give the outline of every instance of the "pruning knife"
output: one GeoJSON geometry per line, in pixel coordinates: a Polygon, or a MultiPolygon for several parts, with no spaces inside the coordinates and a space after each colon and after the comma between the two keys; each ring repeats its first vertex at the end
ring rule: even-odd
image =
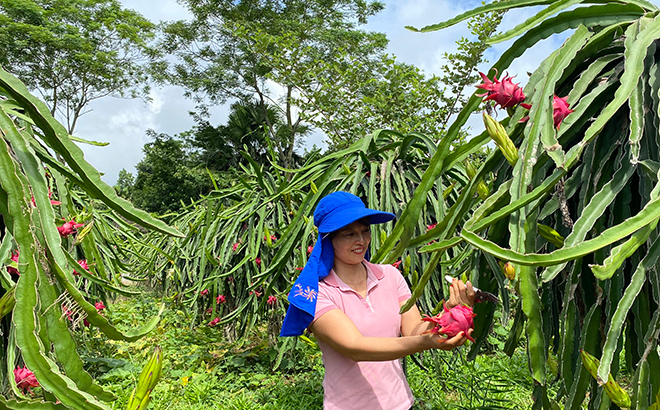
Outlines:
{"type": "MultiPolygon", "coordinates": [[[[475,302],[484,302],[488,301],[492,302],[496,304],[500,302],[497,296],[489,292],[483,291],[473,286],[475,293],[475,302]]],[[[451,284],[454,278],[449,275],[445,275],[445,280],[451,284]]]]}

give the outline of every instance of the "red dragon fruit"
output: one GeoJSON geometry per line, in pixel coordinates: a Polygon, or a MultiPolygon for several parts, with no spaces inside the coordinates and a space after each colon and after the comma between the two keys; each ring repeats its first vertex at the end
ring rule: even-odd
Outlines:
{"type": "Polygon", "coordinates": [[[492,82],[484,73],[479,72],[484,82],[476,86],[487,91],[488,92],[477,96],[487,96],[483,101],[492,100],[505,109],[514,107],[526,99],[522,89],[519,85],[512,82],[512,77],[505,74],[501,80],[498,80],[495,74],[492,82]]]}
{"type": "Polygon", "coordinates": [[[39,387],[40,385],[32,371],[31,371],[26,367],[16,367],[14,370],[14,375],[16,383],[18,388],[22,388],[25,393],[26,390],[31,393],[31,387],[39,387]]]}
{"type": "Polygon", "coordinates": [[[84,226],[83,224],[79,224],[75,222],[75,219],[70,220],[72,221],[65,222],[62,226],[58,226],[57,229],[59,233],[62,237],[66,237],[74,233],[76,229],[84,226]]]}
{"type": "Polygon", "coordinates": [[[569,105],[567,101],[567,97],[560,98],[555,95],[553,101],[553,115],[554,125],[558,130],[561,123],[569,114],[574,112],[574,110],[568,109],[569,105]]]}
{"type": "Polygon", "coordinates": [[[463,331],[465,336],[474,343],[474,339],[470,336],[468,331],[474,327],[473,319],[475,315],[471,307],[462,305],[458,305],[450,309],[449,309],[443,304],[444,312],[433,317],[426,316],[421,320],[436,324],[433,328],[425,332],[425,334],[443,334],[450,338],[455,336],[463,331]]]}
{"type": "MultiPolygon", "coordinates": [[[[82,260],[78,260],[78,263],[84,270],[89,271],[89,267],[86,260],[84,259],[80,259],[82,260]]],[[[74,276],[79,276],[82,275],[78,272],[74,270],[73,273],[74,276]]]]}
{"type": "MultiPolygon", "coordinates": [[[[569,105],[567,101],[567,97],[561,98],[555,95],[553,97],[553,117],[554,127],[558,129],[563,120],[570,114],[574,112],[574,110],[569,109],[569,105]]],[[[526,104],[524,103],[520,105],[527,109],[531,109],[531,104],[526,104]]],[[[526,122],[529,118],[529,116],[526,116],[518,122],[526,122]]]]}
{"type": "MultiPolygon", "coordinates": [[[[16,251],[12,251],[11,258],[10,256],[11,261],[18,263],[19,257],[19,252],[17,249],[16,251]]],[[[8,273],[13,274],[20,275],[20,274],[17,268],[11,266],[7,266],[7,269],[8,273]]]]}

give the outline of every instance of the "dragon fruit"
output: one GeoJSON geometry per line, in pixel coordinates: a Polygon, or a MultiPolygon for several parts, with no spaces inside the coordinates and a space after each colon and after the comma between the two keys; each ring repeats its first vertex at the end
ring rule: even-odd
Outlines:
{"type": "Polygon", "coordinates": [[[26,367],[16,367],[14,370],[14,375],[16,383],[18,388],[22,388],[25,393],[26,390],[31,393],[31,387],[39,387],[40,385],[32,371],[31,371],[26,367]]]}
{"type": "Polygon", "coordinates": [[[553,101],[553,115],[554,125],[558,130],[561,123],[569,114],[574,112],[574,110],[568,109],[569,105],[567,101],[567,97],[560,98],[555,95],[553,101]]]}
{"type": "MultiPolygon", "coordinates": [[[[558,129],[563,120],[570,114],[574,112],[574,110],[569,109],[569,105],[567,101],[567,97],[561,98],[555,95],[553,97],[553,119],[554,127],[558,129]]],[[[520,105],[527,109],[531,109],[532,105],[524,103],[520,105]]],[[[529,120],[529,116],[526,116],[518,122],[525,122],[529,120]]]]}
{"type": "Polygon", "coordinates": [[[498,80],[495,74],[492,82],[484,73],[479,72],[484,82],[476,86],[487,91],[488,92],[477,96],[487,96],[483,101],[493,100],[503,108],[505,109],[514,107],[526,99],[522,89],[519,85],[512,82],[512,77],[505,74],[501,80],[498,80]]]}
{"type": "Polygon", "coordinates": [[[72,221],[65,222],[62,226],[58,226],[57,229],[59,233],[62,237],[66,237],[74,233],[76,229],[84,226],[83,224],[79,224],[75,222],[75,219],[70,220],[72,221]]]}
{"type": "MultiPolygon", "coordinates": [[[[16,251],[12,251],[11,258],[10,256],[11,261],[18,263],[19,257],[19,252],[17,249],[16,251]]],[[[7,269],[8,273],[13,274],[20,275],[20,274],[17,268],[11,266],[7,266],[7,269]]]]}
{"type": "Polygon", "coordinates": [[[445,311],[440,314],[432,317],[427,316],[421,319],[424,321],[430,322],[436,324],[433,328],[423,333],[426,334],[443,334],[450,338],[455,336],[461,332],[470,340],[474,343],[474,339],[469,335],[468,331],[474,327],[473,319],[475,316],[471,307],[462,305],[458,305],[450,309],[446,308],[446,303],[443,307],[445,311]]]}
{"type": "MultiPolygon", "coordinates": [[[[89,267],[86,260],[84,259],[80,259],[82,260],[78,260],[78,263],[84,270],[89,271],[89,267]]],[[[74,276],[79,276],[82,275],[78,272],[74,270],[73,273],[74,276]]]]}

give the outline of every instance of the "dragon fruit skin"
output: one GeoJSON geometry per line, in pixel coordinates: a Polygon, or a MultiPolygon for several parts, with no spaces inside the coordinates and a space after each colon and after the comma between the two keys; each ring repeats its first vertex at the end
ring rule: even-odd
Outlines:
{"type": "Polygon", "coordinates": [[[431,334],[443,334],[450,338],[455,336],[461,332],[463,332],[466,337],[473,342],[475,341],[469,334],[469,330],[474,328],[473,318],[476,316],[470,306],[458,305],[450,309],[446,308],[446,303],[443,307],[445,312],[433,317],[425,317],[421,320],[434,323],[435,327],[424,333],[431,334]]]}
{"type": "Polygon", "coordinates": [[[569,109],[569,105],[567,101],[567,97],[560,98],[555,95],[553,98],[553,119],[555,128],[559,129],[561,123],[569,114],[574,112],[574,110],[569,109]]]}
{"type": "Polygon", "coordinates": [[[504,109],[512,108],[521,103],[526,99],[522,89],[519,85],[512,82],[512,77],[505,74],[501,80],[498,80],[496,74],[492,82],[484,73],[479,72],[482,78],[483,82],[475,87],[485,90],[486,94],[477,94],[477,96],[485,96],[484,101],[493,100],[504,109]]]}

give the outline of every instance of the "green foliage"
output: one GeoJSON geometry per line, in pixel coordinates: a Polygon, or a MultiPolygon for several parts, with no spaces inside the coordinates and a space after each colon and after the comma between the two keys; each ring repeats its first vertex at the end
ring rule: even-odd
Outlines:
{"type": "MultiPolygon", "coordinates": [[[[632,396],[639,398],[639,409],[648,406],[650,393],[660,387],[660,379],[644,369],[660,366],[656,348],[660,331],[660,287],[655,268],[660,250],[657,227],[658,167],[658,57],[657,40],[660,27],[657,8],[644,0],[571,7],[580,1],[519,1],[487,4],[441,24],[425,27],[420,31],[433,31],[483,13],[509,8],[542,5],[547,6],[509,32],[488,41],[494,42],[520,36],[492,67],[502,73],[513,60],[538,41],[570,28],[576,31],[533,72],[524,91],[531,108],[528,114],[519,106],[501,124],[519,149],[519,159],[514,166],[507,164],[499,150],[490,154],[460,197],[455,208],[423,240],[434,240],[476,250],[469,267],[478,286],[504,291],[508,285],[521,296],[530,369],[534,382],[534,409],[558,408],[549,395],[553,369],[558,370],[561,383],[557,397],[567,409],[579,409],[589,389],[589,408],[611,407],[601,387],[590,383],[590,376],[583,370],[577,353],[580,348],[602,359],[598,367],[598,379],[604,382],[610,374],[617,378],[619,356],[625,343],[627,371],[637,377],[632,396]],[[480,177],[493,172],[493,194],[475,209],[460,203],[471,196],[480,177]],[[573,111],[558,128],[553,123],[553,95],[566,96],[573,111]],[[494,257],[515,264],[515,280],[507,284],[494,257]],[[565,239],[560,250],[538,232],[541,223],[565,239]],[[453,222],[468,213],[472,215],[461,227],[453,222]],[[527,114],[529,119],[524,127],[518,121],[527,114]]],[[[406,210],[377,256],[390,261],[421,241],[413,239],[407,225],[416,218],[430,184],[421,183],[406,210]]],[[[471,112],[479,108],[480,99],[473,95],[449,129],[448,136],[455,137],[471,112]]],[[[422,180],[433,181],[447,157],[447,151],[438,149],[422,180]]],[[[521,320],[511,328],[512,336],[521,330],[521,320]]]]}
{"type": "MultiPolygon", "coordinates": [[[[227,341],[222,326],[212,328],[204,325],[192,328],[188,327],[188,314],[172,305],[164,313],[160,325],[148,336],[135,343],[107,340],[94,329],[78,334],[88,371],[105,387],[119,397],[112,407],[123,410],[142,366],[148,360],[149,346],[162,345],[164,361],[162,379],[152,394],[153,407],[192,408],[230,407],[239,403],[255,407],[259,405],[277,409],[294,408],[316,408],[322,404],[321,382],[323,377],[319,350],[300,342],[286,353],[286,360],[277,372],[271,369],[283,342],[270,346],[262,328],[249,332],[243,340],[232,343],[227,341]]],[[[158,301],[151,297],[141,297],[115,304],[108,317],[119,326],[132,327],[140,322],[140,318],[155,313],[158,301]]]]}
{"type": "MultiPolygon", "coordinates": [[[[502,19],[504,11],[495,11],[495,12],[477,15],[467,21],[467,26],[474,39],[463,37],[457,41],[457,53],[444,53],[444,57],[447,62],[441,68],[442,77],[438,80],[448,88],[449,93],[442,93],[442,101],[445,108],[446,114],[442,120],[443,129],[455,113],[468,103],[469,96],[472,92],[471,86],[477,83],[480,78],[477,74],[476,67],[485,62],[484,54],[488,47],[488,40],[494,34],[502,19]]],[[[465,141],[461,138],[455,141],[455,145],[459,145],[465,141]]]]}
{"type": "MultiPolygon", "coordinates": [[[[271,2],[214,0],[209,2],[184,1],[193,16],[192,22],[178,21],[166,25],[161,46],[164,51],[174,54],[178,60],[167,72],[166,80],[182,86],[200,102],[206,100],[212,104],[223,103],[231,98],[245,101],[256,97],[263,112],[266,113],[266,104],[273,104],[286,120],[287,135],[277,136],[273,128],[269,127],[270,137],[279,156],[278,162],[291,168],[293,152],[304,125],[302,117],[293,115],[294,106],[293,101],[294,83],[280,80],[289,74],[304,75],[314,61],[333,61],[342,50],[357,58],[370,59],[385,47],[386,40],[383,34],[365,32],[356,28],[384,7],[382,3],[361,1],[315,1],[291,0],[271,2]],[[266,85],[267,80],[273,80],[283,91],[277,94],[266,85]],[[273,65],[273,61],[285,59],[289,62],[285,67],[273,65]]],[[[157,67],[161,73],[167,61],[157,67]]]]}
{"type": "MultiPolygon", "coordinates": [[[[193,323],[207,322],[216,317],[240,333],[267,319],[269,335],[277,335],[284,311],[285,299],[292,282],[307,259],[307,247],[317,239],[311,214],[317,202],[323,195],[336,190],[347,190],[363,197],[368,205],[400,215],[406,202],[419,184],[422,170],[428,166],[428,158],[436,149],[436,144],[429,138],[420,134],[402,135],[394,132],[380,131],[363,139],[347,149],[327,155],[296,170],[287,170],[279,167],[272,156],[273,166],[270,170],[243,153],[250,166],[244,168],[233,186],[212,192],[171,219],[171,223],[186,232],[186,238],[174,239],[150,233],[131,245],[137,254],[130,260],[139,274],[159,282],[170,296],[191,311],[193,323]],[[223,297],[224,302],[217,303],[215,297],[223,297]]],[[[434,182],[434,188],[423,205],[423,215],[416,221],[415,230],[421,235],[455,203],[458,190],[468,182],[461,161],[480,147],[476,144],[452,155],[446,164],[447,172],[434,182]]],[[[428,269],[430,256],[412,252],[402,256],[404,273],[414,286],[418,286],[422,272],[428,269]]],[[[448,252],[439,269],[444,273],[456,275],[463,271],[471,253],[467,250],[448,252]],[[463,263],[451,264],[450,259],[463,263]]],[[[432,288],[418,296],[424,310],[431,311],[443,297],[445,285],[438,275],[431,280],[432,288]]],[[[391,223],[377,226],[373,236],[373,245],[376,250],[391,232],[391,223]]]]}
{"type": "Polygon", "coordinates": [[[194,158],[184,141],[169,136],[165,134],[158,134],[149,130],[150,135],[155,141],[145,144],[143,150],[146,156],[137,165],[137,175],[134,182],[130,188],[130,197],[135,206],[150,212],[154,212],[162,214],[180,209],[184,204],[195,200],[212,189],[214,186],[207,170],[196,165],[194,158]]]}
{"type": "Polygon", "coordinates": [[[117,181],[114,187],[120,197],[127,199],[130,199],[131,194],[131,190],[135,182],[134,176],[129,172],[122,168],[119,172],[117,181]]]}
{"type": "MultiPolygon", "coordinates": [[[[76,209],[70,187],[74,185],[115,212],[113,217],[139,224],[145,228],[175,234],[179,232],[118,197],[113,189],[101,181],[99,172],[84,160],[82,152],[70,139],[64,127],[55,121],[44,104],[31,95],[20,81],[0,69],[0,124],[2,147],[0,151],[0,211],[3,221],[1,252],[3,261],[8,259],[10,249],[18,252],[17,272],[0,269],[2,295],[15,285],[15,305],[11,313],[4,319],[2,367],[8,381],[9,392],[18,400],[0,401],[12,408],[35,407],[17,386],[12,370],[19,364],[24,365],[34,374],[44,393],[43,408],[107,409],[105,402],[113,400],[114,396],[103,389],[85,372],[69,327],[75,327],[85,319],[111,339],[136,340],[156,326],[159,317],[143,322],[137,330],[122,333],[97,311],[86,280],[74,278],[73,271],[81,273],[85,270],[72,254],[77,246],[85,247],[87,255],[93,255],[94,223],[87,212],[76,209]],[[56,193],[61,203],[53,203],[51,190],[56,193]],[[64,159],[66,164],[55,159],[54,155],[64,159]]],[[[103,287],[114,288],[104,277],[94,277],[85,271],[85,279],[103,287]]]]}
{"type": "MultiPolygon", "coordinates": [[[[435,136],[440,134],[442,124],[448,111],[439,104],[443,95],[439,78],[434,76],[427,78],[419,68],[398,61],[393,57],[384,55],[366,63],[362,57],[344,52],[332,60],[316,60],[304,72],[288,73],[277,80],[293,84],[300,94],[294,100],[295,104],[302,109],[302,118],[326,133],[331,150],[344,149],[375,129],[391,129],[403,133],[418,132],[435,136]]],[[[272,63],[284,67],[289,63],[285,55],[272,63]]]]}
{"type": "Polygon", "coordinates": [[[125,97],[147,97],[145,62],[149,55],[148,42],[154,38],[155,26],[135,11],[122,8],[120,2],[115,0],[67,1],[39,0],[2,0],[0,4],[0,47],[3,51],[0,55],[0,65],[23,81],[32,90],[37,90],[47,104],[51,115],[59,115],[66,120],[68,134],[73,134],[78,118],[85,113],[85,108],[89,102],[106,96],[125,97]]]}
{"type": "MultiPolygon", "coordinates": [[[[216,127],[196,116],[198,123],[190,132],[180,135],[197,150],[194,161],[200,165],[216,171],[227,171],[238,168],[238,164],[248,165],[248,161],[241,155],[241,151],[245,151],[252,159],[258,163],[268,164],[269,158],[268,152],[271,135],[275,136],[276,142],[288,139],[289,131],[281,114],[275,107],[269,104],[263,105],[253,100],[235,102],[231,105],[227,124],[216,127]]],[[[302,137],[311,131],[308,126],[299,126],[297,132],[302,137]]],[[[300,157],[293,152],[292,159],[297,165],[300,161],[300,157]]]]}
{"type": "MultiPolygon", "coordinates": [[[[123,409],[136,379],[149,354],[148,346],[159,345],[163,347],[165,361],[161,381],[152,394],[154,408],[187,409],[229,408],[281,410],[322,407],[323,394],[322,390],[323,368],[319,350],[300,341],[287,354],[290,365],[272,371],[273,359],[281,348],[281,340],[275,345],[268,343],[263,328],[255,328],[241,341],[231,343],[222,335],[226,332],[221,326],[210,328],[206,326],[189,327],[186,312],[171,305],[164,313],[160,326],[149,335],[135,343],[105,340],[92,329],[79,335],[87,368],[103,386],[118,396],[112,408],[123,409]]],[[[422,363],[429,370],[421,370],[411,359],[407,359],[407,377],[416,400],[415,409],[529,408],[532,402],[529,391],[534,384],[527,370],[525,352],[517,351],[511,359],[501,354],[481,355],[474,361],[466,361],[467,348],[460,351],[424,353],[422,363]]],[[[114,304],[108,316],[120,326],[132,327],[143,317],[156,311],[157,301],[150,297],[142,297],[114,304]]]]}

